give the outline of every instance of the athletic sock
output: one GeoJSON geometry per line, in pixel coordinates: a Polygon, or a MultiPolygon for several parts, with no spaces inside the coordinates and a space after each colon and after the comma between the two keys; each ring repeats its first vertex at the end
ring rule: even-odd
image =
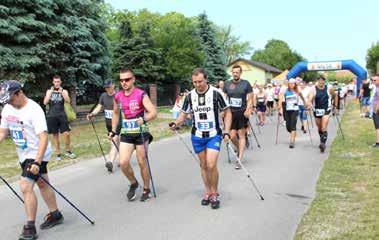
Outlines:
{"type": "Polygon", "coordinates": [[[328,132],[326,131],[324,131],[321,138],[322,139],[321,142],[326,143],[328,135],[328,132]]]}
{"type": "Polygon", "coordinates": [[[27,225],[30,226],[34,227],[35,225],[35,221],[27,221],[27,225]]]}
{"type": "Polygon", "coordinates": [[[323,136],[323,132],[319,130],[318,132],[320,137],[320,142],[322,142],[323,136]]]}

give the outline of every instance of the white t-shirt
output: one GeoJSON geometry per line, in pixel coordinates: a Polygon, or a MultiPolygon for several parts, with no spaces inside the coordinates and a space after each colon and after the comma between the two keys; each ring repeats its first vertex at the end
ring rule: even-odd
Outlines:
{"type": "MultiPolygon", "coordinates": [[[[306,86],[305,88],[301,90],[301,92],[305,100],[307,100],[308,97],[310,92],[310,87],[306,86]]],[[[304,103],[302,99],[300,97],[299,99],[299,105],[304,105],[304,103]]]]}
{"type": "Polygon", "coordinates": [[[274,101],[274,88],[270,87],[272,88],[268,88],[266,89],[267,101],[274,101]]]}
{"type": "MultiPolygon", "coordinates": [[[[11,104],[6,104],[3,109],[0,128],[9,129],[10,135],[16,145],[16,147],[20,163],[24,162],[26,158],[27,159],[35,159],[38,151],[39,145],[39,139],[38,134],[47,131],[47,125],[45,115],[41,107],[37,103],[30,99],[27,99],[27,103],[22,109],[17,109],[10,105],[11,104]]],[[[52,152],[50,143],[49,142],[42,161],[49,161],[52,152]]]]}

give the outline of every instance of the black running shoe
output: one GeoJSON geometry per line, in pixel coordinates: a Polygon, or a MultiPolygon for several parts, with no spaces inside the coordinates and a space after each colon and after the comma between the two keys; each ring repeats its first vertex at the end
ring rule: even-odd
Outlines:
{"type": "Polygon", "coordinates": [[[290,147],[291,149],[295,147],[294,143],[290,143],[289,145],[289,149],[290,147]]]}
{"type": "Polygon", "coordinates": [[[325,143],[321,143],[319,147],[320,148],[320,152],[323,153],[325,152],[326,147],[325,143]]]}
{"type": "Polygon", "coordinates": [[[150,189],[144,189],[143,192],[142,197],[141,195],[140,201],[143,202],[147,201],[150,197],[150,189]]]}
{"type": "Polygon", "coordinates": [[[32,226],[27,224],[28,225],[24,225],[23,228],[22,232],[19,237],[18,239],[21,240],[33,240],[38,238],[38,235],[37,235],[35,226],[33,224],[32,226]]]}
{"type": "Polygon", "coordinates": [[[48,229],[54,227],[54,226],[62,223],[64,219],[63,215],[59,211],[55,214],[51,213],[49,213],[45,216],[44,221],[40,226],[40,229],[48,229]]]}
{"type": "Polygon", "coordinates": [[[203,196],[205,197],[201,200],[201,205],[205,206],[209,205],[210,201],[210,198],[211,194],[207,193],[203,196]]]}
{"type": "Polygon", "coordinates": [[[111,173],[113,172],[113,163],[111,162],[107,162],[106,161],[105,166],[110,174],[111,173]]]}
{"type": "Polygon", "coordinates": [[[130,185],[130,187],[129,192],[128,190],[127,197],[130,202],[131,201],[135,200],[136,196],[136,190],[137,190],[139,186],[138,182],[136,182],[130,185]]]}
{"type": "Polygon", "coordinates": [[[220,202],[217,192],[216,194],[212,194],[210,198],[210,202],[212,210],[213,209],[218,209],[220,206],[220,202]]]}

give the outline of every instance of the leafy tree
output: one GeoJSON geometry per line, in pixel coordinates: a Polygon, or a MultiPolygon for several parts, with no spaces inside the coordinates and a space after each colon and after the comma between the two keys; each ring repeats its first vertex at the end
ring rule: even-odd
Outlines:
{"type": "Polygon", "coordinates": [[[372,74],[378,73],[379,69],[377,69],[378,64],[379,60],[379,41],[375,43],[367,50],[366,62],[367,62],[366,66],[367,68],[371,73],[372,74]]]}
{"type": "Polygon", "coordinates": [[[232,32],[233,30],[231,25],[229,25],[225,27],[217,27],[217,38],[221,45],[223,51],[226,55],[227,60],[227,64],[237,59],[238,58],[242,57],[251,53],[252,49],[253,49],[249,41],[240,41],[239,37],[233,35],[232,32]]]}
{"type": "Polygon", "coordinates": [[[115,47],[114,56],[114,63],[113,68],[114,78],[116,78],[120,68],[125,67],[132,68],[138,78],[145,82],[154,83],[163,78],[162,72],[163,72],[161,53],[160,49],[154,47],[154,41],[150,34],[150,25],[141,26],[141,29],[135,34],[133,33],[130,22],[125,20],[121,23],[120,30],[120,43],[115,47]]]}
{"type": "Polygon", "coordinates": [[[225,70],[226,61],[226,57],[220,45],[216,39],[216,32],[210,20],[209,22],[207,15],[204,13],[199,15],[198,20],[198,32],[202,46],[202,48],[204,55],[204,61],[203,66],[208,73],[208,77],[210,82],[216,82],[220,80],[225,80],[228,76],[225,70]]]}
{"type": "Polygon", "coordinates": [[[60,74],[65,84],[74,90],[88,82],[99,85],[103,84],[101,80],[110,74],[110,60],[108,56],[107,40],[104,34],[104,23],[99,15],[99,1],[91,0],[74,1],[64,0],[36,0],[32,1],[24,0],[2,0],[0,6],[0,78],[11,78],[23,81],[28,85],[27,89],[36,96],[43,96],[50,83],[53,74],[60,74]]]}
{"type": "Polygon", "coordinates": [[[287,43],[281,40],[272,39],[268,41],[263,50],[259,50],[255,51],[251,58],[253,60],[265,63],[273,66],[279,69],[289,69],[299,61],[301,61],[304,59],[301,55],[296,52],[291,50],[287,43]]]}

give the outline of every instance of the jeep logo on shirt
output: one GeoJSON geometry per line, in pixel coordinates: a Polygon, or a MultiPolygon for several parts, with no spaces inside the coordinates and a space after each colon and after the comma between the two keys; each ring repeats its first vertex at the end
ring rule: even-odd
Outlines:
{"type": "Polygon", "coordinates": [[[211,111],[211,107],[204,107],[206,106],[202,107],[198,106],[194,109],[194,112],[201,112],[199,113],[203,112],[207,112],[211,111]]]}

